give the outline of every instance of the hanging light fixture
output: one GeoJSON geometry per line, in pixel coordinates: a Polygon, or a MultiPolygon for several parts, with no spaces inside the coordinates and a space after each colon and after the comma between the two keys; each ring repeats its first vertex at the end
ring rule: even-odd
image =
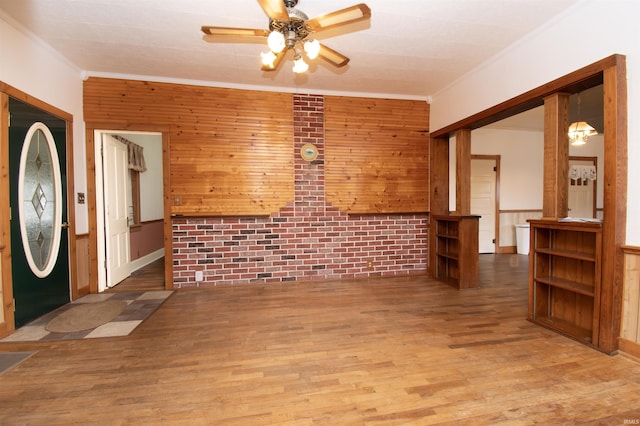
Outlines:
{"type": "Polygon", "coordinates": [[[309,68],[307,59],[312,60],[319,57],[338,68],[346,66],[350,60],[347,56],[326,46],[318,41],[311,38],[313,34],[323,31],[343,27],[349,32],[360,29],[346,27],[359,22],[369,20],[371,16],[371,10],[366,4],[362,3],[328,13],[311,19],[302,11],[296,8],[299,0],[258,0],[259,4],[269,19],[268,29],[259,29],[213,26],[202,26],[201,30],[204,34],[203,39],[208,42],[233,42],[239,37],[248,40],[266,39],[269,50],[261,53],[262,71],[276,71],[290,50],[296,63],[293,68],[298,72],[306,72],[309,68]]]}
{"type": "Polygon", "coordinates": [[[582,94],[578,93],[577,106],[578,104],[578,121],[574,122],[569,125],[568,134],[571,144],[577,146],[584,145],[590,136],[598,135],[598,133],[594,128],[584,121],[580,121],[581,117],[581,95],[582,94]]]}
{"type": "Polygon", "coordinates": [[[303,73],[307,71],[310,66],[304,61],[302,53],[306,55],[308,59],[312,60],[318,57],[322,48],[320,41],[306,38],[314,31],[305,23],[309,20],[307,15],[303,12],[295,8],[298,0],[283,0],[289,17],[289,21],[283,21],[276,19],[270,19],[269,27],[270,32],[267,38],[267,43],[270,51],[262,53],[262,58],[263,70],[267,71],[274,70],[288,49],[294,51],[294,63],[292,68],[295,73],[303,73]]]}

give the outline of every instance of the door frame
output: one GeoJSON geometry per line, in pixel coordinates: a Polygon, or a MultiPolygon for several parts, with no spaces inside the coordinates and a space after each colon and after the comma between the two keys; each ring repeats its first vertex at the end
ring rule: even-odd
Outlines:
{"type": "Polygon", "coordinates": [[[99,275],[104,269],[99,267],[99,253],[100,249],[98,236],[99,232],[98,192],[96,186],[96,162],[101,161],[96,151],[96,135],[103,133],[130,133],[141,132],[161,134],[163,157],[163,203],[165,271],[165,290],[173,289],[172,232],[171,216],[169,198],[170,166],[169,133],[170,129],[168,125],[110,122],[87,122],[85,126],[87,166],[87,194],[89,234],[89,273],[90,277],[89,288],[89,293],[99,293],[99,275]]]}
{"type": "Polygon", "coordinates": [[[13,289],[13,277],[11,263],[10,223],[11,217],[9,202],[10,185],[9,178],[9,158],[8,149],[9,145],[8,131],[9,121],[8,98],[12,97],[22,102],[44,111],[65,121],[66,125],[66,166],[67,208],[68,234],[69,278],[71,300],[75,300],[80,296],[78,288],[77,272],[76,244],[74,166],[73,153],[73,115],[53,106],[18,89],[0,81],[0,198],[3,202],[0,208],[0,263],[2,308],[0,312],[0,337],[10,334],[15,328],[13,289]]]}
{"type": "Polygon", "coordinates": [[[495,249],[494,253],[501,253],[500,248],[500,225],[499,227],[500,220],[499,213],[500,199],[500,195],[499,191],[500,187],[500,155],[483,155],[479,154],[477,155],[471,154],[471,160],[491,160],[495,161],[495,185],[494,192],[495,190],[494,205],[494,223],[495,233],[494,231],[495,239],[495,249]]]}

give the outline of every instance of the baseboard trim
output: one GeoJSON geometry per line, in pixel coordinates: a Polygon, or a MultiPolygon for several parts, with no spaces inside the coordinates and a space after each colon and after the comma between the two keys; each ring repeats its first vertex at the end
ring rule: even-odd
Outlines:
{"type": "Polygon", "coordinates": [[[164,247],[142,257],[130,262],[131,272],[133,272],[163,257],[164,257],[164,247]]]}
{"type": "Polygon", "coordinates": [[[640,344],[623,338],[618,338],[618,344],[619,350],[628,354],[632,356],[640,359],[640,344]]]}

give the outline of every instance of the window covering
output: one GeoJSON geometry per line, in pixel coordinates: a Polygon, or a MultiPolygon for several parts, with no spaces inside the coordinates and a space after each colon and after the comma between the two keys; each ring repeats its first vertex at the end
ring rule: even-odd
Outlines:
{"type": "Polygon", "coordinates": [[[569,178],[573,180],[583,179],[584,180],[596,180],[597,176],[596,167],[591,165],[592,166],[586,165],[572,165],[569,170],[569,178]]]}
{"type": "Polygon", "coordinates": [[[117,135],[112,135],[115,139],[123,143],[127,146],[128,152],[128,168],[132,170],[140,172],[144,172],[147,170],[143,152],[144,148],[141,146],[121,136],[117,135]]]}

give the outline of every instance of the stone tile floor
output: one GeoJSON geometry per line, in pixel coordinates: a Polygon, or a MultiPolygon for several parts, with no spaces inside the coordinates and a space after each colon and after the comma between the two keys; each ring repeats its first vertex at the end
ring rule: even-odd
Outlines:
{"type": "Polygon", "coordinates": [[[158,308],[173,292],[169,291],[146,291],[140,292],[103,293],[86,295],[75,301],[67,304],[17,329],[14,333],[4,338],[0,342],[54,341],[91,338],[125,336],[129,334],[158,308]],[[52,319],[79,303],[91,303],[104,301],[108,299],[126,300],[128,304],[119,316],[109,322],[95,328],[72,333],[53,333],[48,331],[44,328],[52,319]]]}

